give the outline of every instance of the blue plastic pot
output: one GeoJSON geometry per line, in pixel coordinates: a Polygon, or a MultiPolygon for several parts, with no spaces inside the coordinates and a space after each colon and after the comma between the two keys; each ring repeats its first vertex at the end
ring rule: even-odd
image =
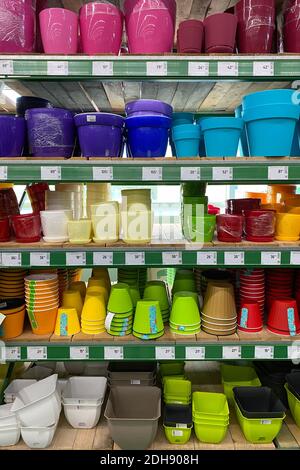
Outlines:
{"type": "Polygon", "coordinates": [[[25,119],[22,117],[18,117],[6,115],[0,115],[0,132],[1,136],[0,143],[0,157],[20,157],[22,154],[25,141],[26,129],[25,123],[25,119]]]}
{"type": "Polygon", "coordinates": [[[124,119],[123,117],[117,115],[105,113],[83,113],[75,116],[74,118],[75,124],[78,130],[78,136],[81,150],[83,157],[120,157],[122,152],[123,139],[124,119]]]}
{"type": "Polygon", "coordinates": [[[169,132],[172,122],[171,118],[162,116],[138,116],[127,118],[125,122],[127,133],[127,148],[128,154],[135,158],[151,158],[164,157],[166,153],[168,144],[169,132]]]}
{"type": "MultiPolygon", "coordinates": [[[[241,136],[239,144],[238,152],[240,156],[244,157],[248,157],[249,155],[249,150],[247,136],[246,129],[245,125],[241,133],[241,136]]],[[[235,116],[236,118],[240,118],[244,117],[242,115],[243,108],[241,104],[235,111],[235,116]]]]}
{"type": "Polygon", "coordinates": [[[243,110],[245,111],[251,108],[258,107],[266,105],[289,104],[293,103],[292,99],[294,94],[297,90],[287,89],[277,89],[273,90],[269,90],[250,94],[244,97],[242,103],[243,110]]]}
{"type": "Polygon", "coordinates": [[[172,123],[172,127],[175,127],[179,125],[189,124],[193,124],[194,122],[194,114],[190,113],[174,113],[173,116],[172,123]]]}
{"type": "Polygon", "coordinates": [[[255,157],[270,156],[276,157],[287,156],[291,156],[294,137],[296,131],[296,127],[300,114],[300,107],[292,104],[279,104],[277,105],[266,105],[246,110],[243,116],[246,126],[250,155],[255,157]]]}
{"type": "Polygon", "coordinates": [[[204,137],[207,157],[236,157],[242,130],[244,126],[243,119],[231,117],[216,117],[214,118],[209,118],[201,120],[201,127],[204,137]]]}
{"type": "Polygon", "coordinates": [[[201,132],[200,126],[192,124],[185,124],[177,126],[172,129],[172,137],[175,145],[177,158],[197,157],[199,153],[200,140],[201,132]]]}
{"type": "Polygon", "coordinates": [[[296,125],[296,131],[295,131],[292,145],[291,156],[300,157],[300,138],[299,140],[300,134],[300,122],[298,121],[296,125]]]}

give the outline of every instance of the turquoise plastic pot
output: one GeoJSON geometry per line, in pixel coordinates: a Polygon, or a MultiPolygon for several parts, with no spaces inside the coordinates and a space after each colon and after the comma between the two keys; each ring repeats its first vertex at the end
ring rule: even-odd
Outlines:
{"type": "Polygon", "coordinates": [[[296,130],[294,136],[292,145],[291,156],[299,157],[300,155],[300,138],[299,140],[300,134],[300,122],[298,121],[296,125],[296,130]]]}
{"type": "Polygon", "coordinates": [[[248,95],[243,98],[242,103],[243,111],[249,110],[249,109],[266,105],[288,104],[292,104],[292,100],[295,90],[289,89],[277,89],[273,90],[269,90],[260,92],[253,93],[248,95]]]}
{"type": "MultiPolygon", "coordinates": [[[[244,126],[242,131],[238,149],[238,152],[240,156],[247,157],[249,156],[249,151],[248,142],[247,138],[246,127],[244,126]]],[[[238,118],[242,118],[242,114],[243,108],[241,104],[235,111],[235,117],[238,118]]]]}
{"type": "Polygon", "coordinates": [[[199,125],[189,124],[174,126],[172,130],[172,135],[173,141],[175,145],[177,158],[197,157],[199,153],[200,141],[201,131],[199,125]]]}
{"type": "Polygon", "coordinates": [[[194,120],[194,114],[190,113],[173,113],[172,122],[172,127],[175,127],[179,125],[192,124],[193,124],[194,120]]]}
{"type": "Polygon", "coordinates": [[[237,155],[238,147],[244,125],[243,119],[231,117],[216,117],[214,118],[209,118],[201,120],[201,129],[204,135],[205,144],[207,157],[234,157],[237,155]]]}

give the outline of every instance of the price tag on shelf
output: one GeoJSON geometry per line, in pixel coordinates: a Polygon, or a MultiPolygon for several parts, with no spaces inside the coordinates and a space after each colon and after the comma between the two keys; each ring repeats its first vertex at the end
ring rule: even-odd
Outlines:
{"type": "Polygon", "coordinates": [[[0,166],[0,180],[2,181],[6,181],[8,176],[8,170],[7,166],[0,166]]]}
{"type": "Polygon", "coordinates": [[[31,253],[30,254],[30,265],[33,266],[50,266],[50,253],[45,253],[33,252],[31,253]]]}
{"type": "Polygon", "coordinates": [[[13,60],[0,60],[0,75],[10,75],[14,74],[13,60]]]}
{"type": "Polygon", "coordinates": [[[238,76],[239,74],[239,66],[238,62],[218,62],[218,76],[238,76]]]}
{"type": "Polygon", "coordinates": [[[69,73],[69,65],[67,61],[47,61],[47,75],[60,76],[67,76],[69,73]]]}
{"type": "Polygon", "coordinates": [[[197,167],[182,167],[181,170],[181,181],[200,181],[201,177],[201,169],[197,167]]]}
{"type": "Polygon", "coordinates": [[[172,347],[155,347],[155,354],[156,360],[174,360],[175,358],[175,347],[171,346],[172,347]]]}
{"type": "Polygon", "coordinates": [[[66,253],[66,262],[67,266],[85,266],[86,264],[86,253],[76,252],[70,252],[66,253]]]}
{"type": "Polygon", "coordinates": [[[113,253],[111,252],[94,252],[93,255],[93,265],[95,266],[112,265],[113,263],[113,253]]]}
{"type": "Polygon", "coordinates": [[[274,357],[274,346],[255,346],[255,359],[273,359],[274,357]]]}
{"type": "Polygon", "coordinates": [[[300,344],[296,344],[296,343],[288,347],[288,359],[291,359],[295,365],[300,363],[300,344]]]}
{"type": "Polygon", "coordinates": [[[185,350],[185,359],[188,360],[204,360],[205,358],[205,347],[186,347],[185,350]]]}
{"type": "Polygon", "coordinates": [[[241,359],[242,355],[242,350],[241,346],[223,346],[222,351],[222,358],[225,359],[241,359]]]}
{"type": "Polygon", "coordinates": [[[107,346],[109,347],[104,347],[104,359],[107,360],[123,360],[124,358],[124,348],[122,347],[107,346]]]}
{"type": "Polygon", "coordinates": [[[13,360],[11,361],[16,361],[21,359],[21,347],[6,347],[5,354],[5,359],[8,361],[13,360]]]}
{"type": "Polygon", "coordinates": [[[28,346],[27,349],[27,360],[43,360],[47,359],[47,347],[45,346],[28,346]]]}
{"type": "Polygon", "coordinates": [[[289,168],[286,166],[271,166],[269,167],[268,168],[268,180],[288,180],[289,176],[289,168]]]}
{"type": "Polygon", "coordinates": [[[42,166],[41,169],[41,180],[50,181],[60,181],[61,179],[61,167],[59,166],[45,166],[47,167],[42,166]]]}
{"type": "Polygon", "coordinates": [[[231,167],[213,167],[213,180],[216,181],[229,181],[233,180],[233,168],[231,167]]]}
{"type": "Polygon", "coordinates": [[[224,257],[225,266],[226,265],[238,265],[240,266],[245,264],[245,256],[244,252],[225,252],[224,257]]]}
{"type": "Polygon", "coordinates": [[[22,258],[21,253],[2,253],[2,266],[5,267],[20,267],[22,264],[22,258]]]}
{"type": "Polygon", "coordinates": [[[162,258],[163,264],[168,266],[175,265],[181,265],[182,263],[182,253],[180,252],[163,252],[162,254],[162,258]]]}
{"type": "Polygon", "coordinates": [[[144,265],[145,263],[145,253],[143,252],[126,252],[125,255],[125,264],[128,265],[144,265]]]}
{"type": "Polygon", "coordinates": [[[151,167],[143,167],[142,172],[142,180],[147,182],[150,181],[162,181],[162,177],[163,173],[162,167],[153,167],[149,166],[151,167]]]}
{"type": "Polygon", "coordinates": [[[114,69],[113,62],[109,61],[93,61],[92,66],[92,75],[95,76],[113,76],[114,74],[114,69]]]}
{"type": "Polygon", "coordinates": [[[209,76],[209,62],[204,62],[192,61],[188,63],[188,75],[191,76],[209,76]]]}
{"type": "Polygon", "coordinates": [[[93,167],[93,181],[109,181],[113,180],[113,168],[111,167],[93,167]]]}
{"type": "Polygon", "coordinates": [[[274,76],[274,62],[270,61],[254,61],[253,64],[253,76],[274,76]]]}
{"type": "Polygon", "coordinates": [[[165,61],[148,61],[146,65],[146,72],[147,76],[167,76],[168,72],[168,63],[165,61]]]}
{"type": "Polygon", "coordinates": [[[70,359],[73,360],[82,360],[89,359],[89,347],[87,346],[71,346],[70,349],[70,359]]]}
{"type": "Polygon", "coordinates": [[[281,253],[279,252],[262,252],[261,255],[261,265],[281,265],[281,253]]]}
{"type": "Polygon", "coordinates": [[[291,252],[290,257],[290,264],[293,265],[299,265],[300,267],[300,251],[298,252],[291,252]]]}
{"type": "Polygon", "coordinates": [[[197,265],[217,265],[217,252],[198,252],[197,255],[197,265]]]}

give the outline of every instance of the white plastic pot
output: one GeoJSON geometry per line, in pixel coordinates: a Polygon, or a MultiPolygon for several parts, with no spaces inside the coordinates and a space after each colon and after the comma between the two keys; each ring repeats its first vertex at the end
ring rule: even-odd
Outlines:
{"type": "Polygon", "coordinates": [[[58,379],[57,384],[57,390],[60,396],[62,395],[63,391],[64,391],[68,381],[68,379],[58,379]]]}
{"type": "Polygon", "coordinates": [[[96,426],[100,418],[101,413],[102,403],[91,405],[82,404],[78,405],[74,404],[67,404],[63,404],[64,409],[64,413],[67,420],[72,427],[76,429],[90,429],[96,426]]]}
{"type": "MultiPolygon", "coordinates": [[[[68,240],[67,224],[69,220],[72,220],[73,216],[72,210],[46,210],[46,211],[40,211],[42,228],[44,236],[44,240],[47,242],[63,242],[68,240]]],[[[58,193],[60,197],[66,194],[68,197],[68,193],[58,193]]],[[[51,195],[56,193],[51,192],[51,195]]]]}
{"type": "Polygon", "coordinates": [[[69,379],[65,389],[62,395],[63,404],[73,404],[77,405],[84,404],[89,405],[102,404],[104,399],[105,394],[107,385],[107,381],[106,377],[92,377],[82,376],[80,377],[72,377],[69,379]]]}
{"type": "Polygon", "coordinates": [[[18,423],[16,414],[11,411],[12,404],[6,404],[1,406],[0,407],[0,429],[6,427],[12,427],[16,428],[18,427],[18,423]]]}
{"type": "Polygon", "coordinates": [[[44,379],[52,375],[52,372],[50,368],[39,366],[35,366],[28,369],[22,374],[22,378],[39,380],[44,379]]]}
{"type": "Polygon", "coordinates": [[[57,428],[57,422],[53,425],[48,427],[21,427],[21,434],[24,441],[28,447],[35,449],[41,449],[49,447],[51,444],[57,428]]]}
{"type": "Polygon", "coordinates": [[[17,444],[20,438],[20,436],[21,432],[19,427],[7,427],[5,428],[0,428],[0,446],[12,446],[17,444]]]}
{"type": "Polygon", "coordinates": [[[8,386],[5,390],[4,393],[4,399],[5,403],[12,403],[15,399],[19,391],[26,387],[35,383],[36,383],[36,380],[16,379],[15,378],[8,386]]]}

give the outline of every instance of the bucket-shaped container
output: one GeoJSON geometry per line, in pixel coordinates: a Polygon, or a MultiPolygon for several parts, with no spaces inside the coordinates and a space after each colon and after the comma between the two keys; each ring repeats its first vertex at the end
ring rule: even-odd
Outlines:
{"type": "Polygon", "coordinates": [[[237,155],[238,147],[244,125],[243,119],[237,118],[215,117],[217,118],[209,118],[201,120],[201,129],[204,135],[204,138],[207,157],[234,157],[237,155]]]}
{"type": "Polygon", "coordinates": [[[205,35],[205,53],[233,53],[234,49],[236,36],[237,26],[237,20],[236,16],[228,13],[218,13],[207,17],[204,21],[205,35]]]}
{"type": "Polygon", "coordinates": [[[0,53],[29,53],[34,51],[35,43],[35,26],[36,22],[35,13],[36,12],[35,3],[31,0],[24,0],[14,1],[0,0],[0,53]]]}
{"type": "Polygon", "coordinates": [[[58,108],[34,108],[26,111],[25,116],[27,124],[28,137],[30,150],[33,156],[42,157],[71,157],[73,152],[75,140],[75,129],[73,115],[70,111],[58,108]]]}
{"type": "Polygon", "coordinates": [[[291,89],[275,89],[273,90],[269,90],[258,92],[252,93],[248,95],[243,98],[242,103],[243,112],[255,107],[261,107],[267,105],[284,105],[288,104],[289,105],[293,103],[293,95],[295,94],[295,90],[291,89]]]}
{"type": "Polygon", "coordinates": [[[169,132],[171,125],[171,118],[162,116],[136,116],[127,118],[125,122],[127,134],[127,148],[130,154],[133,158],[164,157],[167,151],[169,132]]]}
{"type": "Polygon", "coordinates": [[[0,338],[4,340],[11,339],[17,337],[21,335],[23,331],[25,315],[25,304],[24,307],[18,312],[12,314],[6,315],[4,320],[0,327],[0,338]]]}
{"type": "Polygon", "coordinates": [[[173,127],[172,134],[172,140],[175,146],[177,158],[192,157],[197,157],[199,153],[201,130],[198,125],[190,124],[180,124],[173,127]]]}
{"type": "Polygon", "coordinates": [[[25,125],[25,121],[23,117],[19,117],[2,115],[0,117],[0,131],[1,135],[0,146],[0,157],[20,157],[22,154],[25,142],[26,129],[25,125]]]}
{"type": "Polygon", "coordinates": [[[244,220],[243,216],[239,215],[223,214],[219,214],[216,219],[217,221],[217,232],[218,240],[224,242],[234,243],[238,243],[242,241],[243,229],[243,220],[244,220]]]}
{"type": "Polygon", "coordinates": [[[122,149],[124,121],[123,117],[117,115],[106,113],[84,113],[82,114],[75,115],[74,120],[76,126],[78,130],[79,143],[83,157],[120,157],[122,149]]]}
{"type": "Polygon", "coordinates": [[[78,46],[78,15],[72,11],[62,8],[46,8],[39,13],[39,21],[44,52],[47,54],[76,54],[78,46]]]}
{"type": "MultiPolygon", "coordinates": [[[[242,130],[239,144],[239,148],[238,150],[239,156],[245,157],[249,156],[249,150],[247,137],[245,125],[242,130]]],[[[235,117],[238,118],[242,118],[242,114],[243,108],[241,104],[239,107],[235,109],[235,117]]]]}
{"type": "Polygon", "coordinates": [[[81,7],[79,16],[80,24],[80,35],[82,46],[82,52],[90,55],[97,54],[111,54],[118,55],[120,51],[122,38],[123,26],[123,17],[122,13],[115,5],[104,2],[90,2],[81,7]]]}
{"type": "Polygon", "coordinates": [[[196,53],[200,54],[202,51],[204,35],[204,26],[201,20],[190,20],[182,21],[179,25],[177,36],[177,51],[180,53],[196,53]]]}
{"type": "Polygon", "coordinates": [[[33,213],[31,214],[25,214],[15,215],[11,217],[11,221],[14,232],[16,237],[16,241],[19,243],[29,243],[38,242],[41,237],[41,224],[40,217],[39,213],[33,213]]]}

